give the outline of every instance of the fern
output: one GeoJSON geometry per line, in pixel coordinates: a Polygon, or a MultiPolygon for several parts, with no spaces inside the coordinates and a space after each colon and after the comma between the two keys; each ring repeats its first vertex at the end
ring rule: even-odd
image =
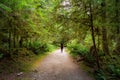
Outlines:
{"type": "Polygon", "coordinates": [[[12,9],[9,7],[1,3],[0,4],[0,9],[3,13],[5,11],[8,12],[12,12],[12,9]]]}

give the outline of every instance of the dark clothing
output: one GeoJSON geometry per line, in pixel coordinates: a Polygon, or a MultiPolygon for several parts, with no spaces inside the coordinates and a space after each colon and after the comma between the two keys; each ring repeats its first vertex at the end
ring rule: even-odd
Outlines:
{"type": "Polygon", "coordinates": [[[64,45],[63,44],[62,42],[60,48],[61,46],[61,52],[63,52],[64,45]]]}

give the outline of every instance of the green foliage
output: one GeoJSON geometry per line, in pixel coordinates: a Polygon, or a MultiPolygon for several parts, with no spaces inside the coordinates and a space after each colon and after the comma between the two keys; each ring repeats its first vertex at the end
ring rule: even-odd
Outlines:
{"type": "Polygon", "coordinates": [[[45,52],[52,51],[55,47],[51,44],[47,43],[43,43],[39,41],[34,41],[31,45],[30,43],[29,49],[31,50],[36,54],[41,54],[45,52]]]}
{"type": "Polygon", "coordinates": [[[48,51],[52,51],[57,48],[56,47],[56,46],[52,44],[47,44],[48,50],[48,51]]]}
{"type": "Polygon", "coordinates": [[[108,64],[107,71],[112,74],[111,76],[120,78],[120,68],[112,64],[110,64],[109,66],[108,64]]]}
{"type": "Polygon", "coordinates": [[[72,54],[73,53],[77,55],[85,56],[88,52],[89,51],[85,48],[86,47],[81,44],[73,43],[69,44],[68,44],[67,48],[68,46],[68,50],[69,48],[72,54]]]}
{"type": "MultiPolygon", "coordinates": [[[[92,40],[90,27],[89,27],[91,23],[90,18],[90,14],[92,14],[93,19],[93,23],[95,35],[95,39],[97,48],[99,48],[99,54],[101,66],[107,66],[108,70],[108,71],[111,75],[115,77],[119,77],[120,73],[120,68],[117,67],[118,63],[115,63],[115,65],[103,65],[104,63],[104,56],[106,60],[105,64],[106,63],[111,60],[111,58],[107,58],[107,54],[103,51],[106,46],[109,46],[111,55],[114,50],[114,54],[116,54],[116,52],[119,59],[120,41],[120,18],[120,5],[120,1],[118,0],[67,0],[70,1],[68,5],[67,6],[62,4],[65,0],[0,0],[0,59],[7,55],[11,56],[14,60],[15,57],[24,56],[29,56],[29,50],[31,54],[31,51],[35,53],[36,54],[40,54],[45,52],[54,49],[54,46],[48,43],[58,42],[59,44],[62,40],[63,41],[67,44],[68,49],[70,50],[72,55],[76,56],[80,56],[84,58],[87,63],[93,64],[96,62],[95,57],[92,53],[89,52],[89,48],[93,45],[92,40]],[[92,11],[92,13],[90,13],[90,6],[88,5],[91,5],[92,11]],[[107,39],[102,38],[106,36],[107,39]],[[69,44],[68,42],[71,40],[72,40],[69,44]],[[108,44],[107,44],[107,40],[108,38],[108,44]],[[106,35],[104,34],[102,33],[106,33],[106,35]],[[102,43],[106,43],[106,45],[104,44],[102,43]]],[[[96,75],[97,80],[105,80],[104,72],[102,70],[98,71],[97,76],[96,75]]]]}
{"type": "Polygon", "coordinates": [[[5,5],[0,3],[0,8],[4,10],[2,11],[11,12],[12,11],[10,7],[8,7],[5,5]]]}
{"type": "Polygon", "coordinates": [[[11,58],[16,61],[17,59],[19,61],[20,58],[27,57],[25,58],[30,57],[32,57],[34,55],[33,52],[28,50],[29,49],[23,48],[15,48],[17,49],[13,49],[11,55],[10,53],[10,58],[11,58]],[[19,59],[16,58],[20,57],[19,58],[19,59]]]}
{"type": "Polygon", "coordinates": [[[103,70],[101,69],[100,69],[96,71],[95,70],[94,75],[96,80],[107,80],[103,70]]]}
{"type": "Polygon", "coordinates": [[[0,59],[3,58],[3,54],[0,53],[0,59]]]}
{"type": "Polygon", "coordinates": [[[45,51],[46,48],[45,45],[40,42],[36,41],[34,42],[28,47],[30,47],[30,51],[31,50],[36,54],[40,53],[45,51]]]}
{"type": "Polygon", "coordinates": [[[95,58],[96,57],[92,56],[93,55],[89,53],[89,47],[88,49],[85,45],[77,43],[76,40],[74,40],[67,45],[69,46],[67,46],[70,51],[70,53],[74,56],[80,56],[84,58],[84,60],[90,64],[94,64],[90,66],[93,66],[95,63],[95,58]]]}
{"type": "Polygon", "coordinates": [[[30,70],[32,59],[33,61],[35,56],[36,56],[32,51],[28,50],[25,48],[20,48],[22,49],[18,48],[20,49],[15,49],[14,48],[13,53],[11,53],[9,57],[6,58],[6,56],[0,63],[0,65],[3,65],[1,66],[0,67],[0,72],[6,73],[9,73],[23,71],[29,71],[30,70]]]}
{"type": "Polygon", "coordinates": [[[104,56],[104,52],[101,50],[99,50],[98,53],[99,57],[103,57],[104,56]]]}

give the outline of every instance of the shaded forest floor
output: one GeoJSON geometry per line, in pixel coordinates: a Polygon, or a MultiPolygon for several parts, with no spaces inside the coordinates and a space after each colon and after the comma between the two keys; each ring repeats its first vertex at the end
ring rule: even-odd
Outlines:
{"type": "Polygon", "coordinates": [[[60,52],[60,48],[59,50],[57,50],[48,55],[41,60],[41,58],[39,58],[35,63],[34,61],[33,66],[34,66],[31,71],[27,72],[12,73],[10,74],[4,73],[6,74],[1,74],[0,77],[1,79],[0,80],[93,80],[92,77],[90,77],[86,71],[81,68],[83,67],[81,67],[76,64],[75,63],[73,59],[64,51],[63,53],[60,52]]]}

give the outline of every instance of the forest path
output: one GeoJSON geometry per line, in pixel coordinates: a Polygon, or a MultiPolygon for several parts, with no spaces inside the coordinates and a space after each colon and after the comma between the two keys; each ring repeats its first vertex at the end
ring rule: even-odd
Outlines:
{"type": "MultiPolygon", "coordinates": [[[[19,76],[16,75],[16,73],[11,74],[7,75],[3,75],[4,78],[2,79],[0,77],[0,80],[89,80],[93,80],[92,77],[90,77],[84,70],[83,71],[81,67],[80,69],[80,66],[74,63],[72,57],[70,57],[68,53],[64,51],[63,52],[62,54],[59,48],[58,50],[55,51],[45,57],[42,61],[38,62],[36,67],[35,68],[32,72],[24,73],[23,73],[19,76]]],[[[34,62],[33,64],[35,64],[34,62]]]]}
{"type": "Polygon", "coordinates": [[[68,54],[64,51],[65,52],[61,53],[60,49],[53,52],[53,53],[49,55],[41,62],[39,66],[36,70],[38,71],[36,75],[35,74],[35,79],[38,80],[91,80],[93,79],[89,76],[88,75],[84,70],[80,69],[80,67],[76,64],[74,63],[72,59],[69,55],[70,54],[68,54]]]}

